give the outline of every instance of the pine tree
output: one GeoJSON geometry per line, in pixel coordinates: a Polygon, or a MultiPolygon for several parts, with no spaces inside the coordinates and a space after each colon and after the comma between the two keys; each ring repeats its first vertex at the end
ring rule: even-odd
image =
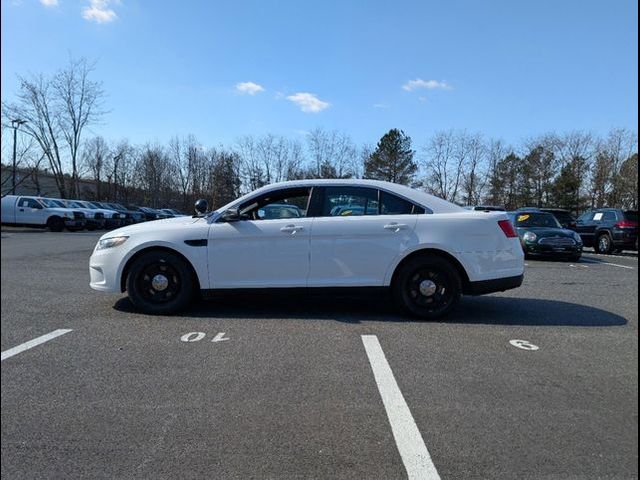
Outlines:
{"type": "Polygon", "coordinates": [[[417,166],[413,159],[415,153],[411,147],[411,138],[402,131],[397,129],[392,129],[379,140],[376,149],[365,161],[365,166],[364,178],[371,179],[382,180],[402,184],[410,184],[413,180],[417,170],[417,166]]]}

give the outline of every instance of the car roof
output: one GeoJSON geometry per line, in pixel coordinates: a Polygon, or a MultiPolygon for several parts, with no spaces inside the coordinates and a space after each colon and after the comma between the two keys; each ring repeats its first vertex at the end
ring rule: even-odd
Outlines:
{"type": "Polygon", "coordinates": [[[545,207],[540,209],[541,211],[548,212],[568,213],[570,213],[570,211],[566,209],[553,207],[545,207]]]}
{"type": "Polygon", "coordinates": [[[221,211],[235,204],[240,203],[253,196],[284,188],[308,187],[319,186],[325,187],[336,186],[366,187],[380,189],[404,198],[421,206],[425,207],[435,213],[448,213],[461,212],[465,211],[462,207],[425,192],[402,185],[384,181],[361,179],[309,179],[305,180],[297,180],[282,182],[271,184],[256,190],[232,202],[216,211],[221,211]]]}

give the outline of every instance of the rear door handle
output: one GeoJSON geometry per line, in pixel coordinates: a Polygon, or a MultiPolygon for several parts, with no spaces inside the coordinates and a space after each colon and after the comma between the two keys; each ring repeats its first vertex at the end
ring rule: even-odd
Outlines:
{"type": "Polygon", "coordinates": [[[288,225],[281,228],[280,231],[284,233],[291,233],[292,235],[299,231],[303,230],[304,228],[303,226],[293,225],[288,225]]]}
{"type": "Polygon", "coordinates": [[[387,224],[382,227],[387,230],[392,230],[395,232],[397,232],[403,229],[407,228],[407,225],[394,222],[387,224]]]}

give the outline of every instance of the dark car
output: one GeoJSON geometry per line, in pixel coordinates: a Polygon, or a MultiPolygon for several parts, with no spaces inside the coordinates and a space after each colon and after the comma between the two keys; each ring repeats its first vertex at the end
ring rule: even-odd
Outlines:
{"type": "Polygon", "coordinates": [[[143,220],[142,215],[137,216],[138,212],[133,212],[127,209],[120,204],[112,203],[101,202],[91,201],[92,204],[100,208],[113,210],[119,213],[124,216],[123,223],[125,225],[136,223],[143,220]]]}
{"type": "Polygon", "coordinates": [[[581,237],[585,246],[592,246],[598,254],[609,254],[627,249],[638,251],[638,210],[624,210],[612,208],[600,208],[586,212],[577,219],[577,231],[581,237]]]}
{"type": "Polygon", "coordinates": [[[540,211],[550,213],[554,215],[559,222],[565,229],[569,229],[575,231],[577,227],[576,220],[573,216],[569,210],[558,208],[541,208],[540,211]]]}
{"type": "Polygon", "coordinates": [[[520,239],[526,257],[530,257],[535,255],[567,258],[573,261],[579,260],[582,254],[583,244],[581,238],[576,232],[563,228],[554,215],[537,210],[525,211],[508,212],[509,218],[515,227],[520,239]]]}

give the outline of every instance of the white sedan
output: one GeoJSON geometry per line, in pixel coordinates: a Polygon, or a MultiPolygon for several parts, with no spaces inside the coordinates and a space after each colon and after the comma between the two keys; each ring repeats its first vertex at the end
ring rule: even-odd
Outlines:
{"type": "Polygon", "coordinates": [[[523,280],[524,256],[519,239],[505,213],[469,211],[426,193],[391,183],[367,180],[304,180],[269,185],[244,196],[213,212],[205,213],[206,207],[200,202],[200,214],[128,226],[101,236],[90,259],[90,287],[103,292],[127,292],[134,305],[144,313],[167,314],[184,310],[198,293],[209,293],[243,289],[285,288],[366,287],[390,289],[397,304],[407,313],[426,319],[437,318],[451,311],[463,294],[477,295],[520,287],[523,280]]]}

